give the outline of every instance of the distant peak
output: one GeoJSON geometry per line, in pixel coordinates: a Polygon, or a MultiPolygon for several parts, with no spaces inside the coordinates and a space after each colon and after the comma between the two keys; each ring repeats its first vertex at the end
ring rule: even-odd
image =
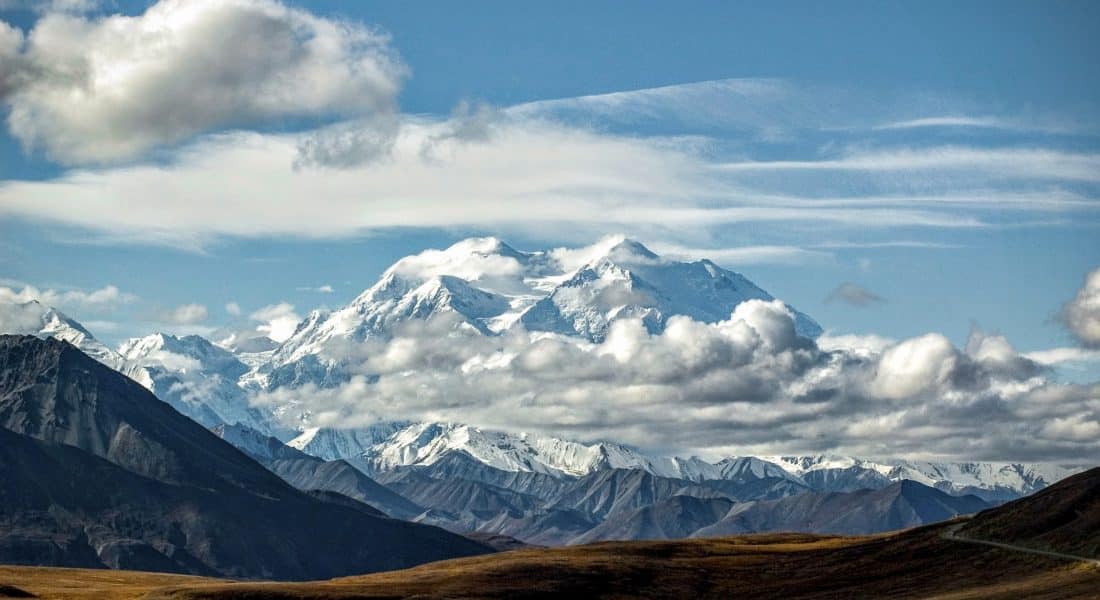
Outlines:
{"type": "Polygon", "coordinates": [[[608,253],[609,257],[618,257],[620,256],[632,258],[643,258],[649,260],[655,260],[660,257],[639,242],[625,237],[624,239],[612,247],[608,253]]]}
{"type": "Polygon", "coordinates": [[[604,255],[613,260],[621,260],[638,259],[655,260],[660,257],[641,243],[635,240],[622,235],[607,236],[596,245],[604,247],[604,255]]]}
{"type": "Polygon", "coordinates": [[[516,250],[498,238],[490,236],[491,237],[473,237],[464,239],[450,246],[447,250],[448,253],[452,253],[490,255],[499,254],[497,255],[515,256],[519,254],[516,250]]]}
{"type": "Polygon", "coordinates": [[[565,266],[572,264],[573,268],[605,260],[615,263],[648,262],[660,260],[658,255],[639,242],[623,235],[618,234],[606,236],[590,246],[571,250],[564,249],[558,253],[565,266]]]}

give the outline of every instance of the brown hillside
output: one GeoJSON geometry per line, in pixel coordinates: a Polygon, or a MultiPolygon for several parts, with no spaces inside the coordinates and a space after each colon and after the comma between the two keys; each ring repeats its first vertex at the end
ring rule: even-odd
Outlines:
{"type": "Polygon", "coordinates": [[[980,513],[960,529],[959,533],[964,536],[1095,558],[1100,558],[1100,467],[1067,478],[1035,494],[980,513]]]}

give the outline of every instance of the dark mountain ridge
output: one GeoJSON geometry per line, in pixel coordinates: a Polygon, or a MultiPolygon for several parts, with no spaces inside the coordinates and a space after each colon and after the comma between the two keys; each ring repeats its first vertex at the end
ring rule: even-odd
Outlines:
{"type": "Polygon", "coordinates": [[[251,578],[315,579],[405,567],[433,560],[486,553],[489,547],[438,528],[385,518],[347,498],[302,493],[211,432],[182,415],[131,380],[92,359],[66,342],[23,336],[0,336],[0,524],[0,562],[7,563],[145,569],[251,578]]]}

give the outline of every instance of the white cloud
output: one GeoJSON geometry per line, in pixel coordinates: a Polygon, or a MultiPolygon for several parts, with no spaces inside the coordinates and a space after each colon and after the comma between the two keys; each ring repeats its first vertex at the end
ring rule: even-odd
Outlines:
{"type": "Polygon", "coordinates": [[[871,384],[876,395],[894,400],[914,397],[930,391],[938,391],[948,383],[959,361],[959,353],[947,338],[939,334],[928,334],[923,336],[903,341],[883,352],[874,378],[871,384]]]}
{"type": "Polygon", "coordinates": [[[277,342],[283,342],[291,336],[302,318],[294,312],[294,306],[286,302],[263,307],[251,314],[250,319],[260,322],[256,329],[277,342]]]}
{"type": "MultiPolygon", "coordinates": [[[[0,216],[78,227],[97,241],[166,244],[194,251],[221,237],[298,236],[308,238],[343,238],[395,227],[486,229],[580,240],[613,229],[663,242],[662,249],[689,253],[709,234],[729,226],[762,223],[775,224],[760,244],[722,249],[714,257],[721,262],[781,264],[832,261],[828,246],[789,246],[790,231],[804,232],[807,226],[836,229],[986,228],[1040,222],[1096,210],[1099,201],[1079,184],[1100,180],[1098,155],[1047,148],[958,147],[851,149],[820,160],[767,162],[744,160],[745,150],[723,151],[723,142],[695,137],[621,134],[589,119],[570,122],[554,120],[559,111],[542,104],[502,109],[464,108],[447,119],[380,113],[294,134],[227,133],[207,135],[167,153],[164,161],[75,170],[49,181],[0,182],[0,216]],[[852,171],[842,178],[829,171],[838,169],[852,171]],[[1008,190],[1007,179],[1022,185],[1008,190]]],[[[787,93],[807,99],[809,92],[785,82],[751,80],[702,84],[550,102],[557,107],[577,105],[598,116],[615,115],[623,105],[638,114],[661,114],[662,106],[680,115],[717,98],[767,103],[787,93]]],[[[771,123],[759,107],[744,112],[734,121],[771,123]]],[[[842,117],[831,109],[804,124],[828,122],[842,117]]],[[[896,243],[944,246],[917,240],[896,243]]]]}
{"type": "Polygon", "coordinates": [[[39,307],[26,303],[9,303],[5,301],[0,301],[0,332],[14,334],[34,334],[41,330],[43,325],[43,310],[39,307]]]}
{"type": "Polygon", "coordinates": [[[334,293],[334,289],[332,285],[325,284],[320,286],[313,287],[309,286],[297,287],[296,290],[300,291],[322,293],[328,294],[329,293],[334,293]]]}
{"type": "Polygon", "coordinates": [[[897,343],[897,340],[873,334],[860,335],[854,334],[835,334],[827,332],[816,339],[817,346],[825,351],[835,351],[839,350],[857,353],[862,353],[866,355],[879,354],[887,348],[897,343]]]}
{"type": "Polygon", "coordinates": [[[9,287],[0,287],[0,303],[24,303],[35,300],[44,305],[83,314],[84,313],[102,314],[110,312],[122,305],[136,301],[138,296],[120,291],[116,286],[108,285],[99,289],[88,291],[76,289],[64,290],[42,289],[29,285],[23,285],[19,290],[9,287]]]}
{"type": "MultiPolygon", "coordinates": [[[[7,182],[0,185],[0,213],[72,225],[129,241],[140,240],[192,248],[211,238],[286,235],[309,237],[345,237],[391,227],[492,227],[499,230],[544,230],[575,236],[616,229],[672,242],[688,228],[710,228],[739,223],[824,223],[841,227],[985,227],[981,218],[963,212],[894,206],[819,206],[804,198],[754,194],[713,168],[691,148],[668,140],[624,137],[541,122],[510,121],[498,124],[488,142],[472,143],[449,140],[438,142],[434,158],[424,158],[421,145],[448,127],[445,123],[409,122],[402,128],[389,159],[374,165],[336,170],[293,167],[300,136],[239,133],[211,136],[185,149],[168,165],[143,165],[75,172],[50,182],[7,182]],[[161,191],[150,198],[148,188],[161,191]]],[[[811,258],[813,251],[758,247],[729,256],[755,261],[811,258]]]]}
{"type": "Polygon", "coordinates": [[[1092,348],[1100,348],[1100,267],[1086,274],[1085,281],[1075,297],[1064,306],[1060,315],[1062,322],[1068,330],[1082,345],[1092,348]]]}
{"type": "Polygon", "coordinates": [[[225,305],[225,311],[229,314],[233,316],[238,316],[242,313],[241,308],[237,302],[230,302],[225,305]]]}
{"type": "Polygon", "coordinates": [[[21,31],[9,25],[5,22],[0,21],[0,100],[19,85],[26,76],[22,67],[23,63],[20,53],[24,42],[24,37],[21,31]]]}
{"type": "Polygon", "coordinates": [[[794,336],[791,315],[778,303],[751,301],[740,306],[729,320],[712,325],[674,316],[663,333],[649,334],[639,321],[618,320],[602,343],[518,331],[492,338],[467,331],[446,317],[410,324],[389,340],[373,340],[333,350],[321,358],[339,361],[353,378],[349,384],[332,388],[281,388],[256,396],[257,405],[296,407],[283,415],[295,421],[306,411],[313,426],[355,427],[379,419],[450,420],[504,430],[538,432],[582,439],[611,439],[641,446],[712,455],[724,453],[839,452],[872,456],[918,455],[973,460],[1079,460],[1100,458],[1100,439],[1084,437],[1100,406],[1096,388],[1045,382],[1034,363],[1019,356],[1002,337],[975,333],[968,355],[937,333],[898,342],[871,337],[825,338],[820,345],[794,336]],[[1069,431],[1074,439],[1050,439],[1043,432],[1069,431]]]}
{"type": "Polygon", "coordinates": [[[794,246],[778,245],[760,245],[722,248],[696,248],[658,242],[651,245],[654,250],[664,256],[686,260],[693,260],[702,255],[715,262],[728,265],[828,263],[833,261],[833,255],[827,252],[794,246]]]}
{"type": "Polygon", "coordinates": [[[630,126],[652,124],[677,126],[689,130],[708,129],[751,134],[754,139],[762,142],[787,141],[806,132],[826,132],[832,135],[854,132],[901,131],[925,127],[968,127],[1065,134],[1088,134],[1097,131],[1097,121],[1041,113],[972,115],[987,111],[990,107],[932,93],[915,93],[909,89],[859,89],[766,78],[738,78],[697,82],[569,98],[536,101],[508,108],[508,114],[573,121],[595,121],[630,126]]]}
{"type": "MultiPolygon", "coordinates": [[[[74,173],[51,183],[9,182],[0,185],[0,213],[65,223],[121,237],[188,246],[210,236],[295,235],[309,237],[346,237],[373,229],[403,226],[439,227],[502,224],[527,227],[587,221],[589,229],[604,229],[606,223],[653,223],[672,215],[647,213],[646,207],[691,206],[721,191],[699,175],[698,163],[686,151],[652,141],[611,136],[540,123],[515,123],[500,128],[489,143],[473,144],[451,140],[438,143],[437,157],[427,160],[420,153],[424,141],[432,138],[446,125],[410,123],[402,129],[390,160],[367,167],[334,170],[293,168],[299,136],[238,133],[212,136],[182,151],[171,165],[144,165],[74,173]],[[152,188],[160,190],[154,197],[145,193],[152,188]]],[[[678,221],[730,220],[741,215],[719,216],[701,209],[680,215],[678,221]]],[[[792,214],[780,218],[806,218],[792,214]]]]}
{"type": "Polygon", "coordinates": [[[172,325],[197,325],[206,321],[209,315],[206,307],[200,304],[192,303],[186,304],[170,309],[162,310],[157,313],[157,319],[162,322],[172,325]]]}
{"type": "Polygon", "coordinates": [[[297,116],[366,115],[393,112],[405,69],[390,48],[387,36],[355,23],[321,18],[272,0],[161,0],[136,17],[117,15],[93,18],[49,12],[33,26],[19,55],[17,84],[7,90],[9,128],[27,147],[44,149],[53,157],[67,163],[99,162],[130,158],[159,145],[175,143],[210,129],[297,116]]]}
{"type": "Polygon", "coordinates": [[[1056,440],[1065,440],[1075,442],[1094,442],[1100,438],[1100,420],[1082,415],[1074,415],[1069,417],[1052,419],[1043,426],[1039,433],[1044,438],[1056,440]]]}
{"type": "Polygon", "coordinates": [[[423,280],[443,275],[450,275],[470,281],[477,281],[485,277],[504,279],[519,277],[523,268],[518,259],[496,250],[501,242],[495,238],[471,238],[455,244],[444,250],[431,249],[400,259],[390,268],[395,274],[408,278],[423,280]]]}
{"type": "Polygon", "coordinates": [[[993,128],[1004,128],[1009,129],[1013,128],[1003,120],[995,117],[947,116],[927,117],[894,122],[877,126],[872,129],[883,130],[910,129],[929,127],[970,127],[993,128]]]}
{"type": "Polygon", "coordinates": [[[715,166],[719,169],[730,172],[773,171],[820,171],[839,170],[876,172],[895,171],[966,171],[968,176],[980,172],[1000,178],[1013,179],[1051,179],[1093,183],[1100,182],[1100,155],[1039,148],[985,148],[945,146],[943,147],[890,149],[870,151],[853,151],[839,158],[807,161],[782,160],[776,161],[752,161],[730,162],[715,166]]]}
{"type": "Polygon", "coordinates": [[[1100,362],[1100,350],[1092,350],[1074,347],[1061,347],[1029,352],[1024,354],[1025,357],[1040,364],[1051,366],[1066,363],[1089,362],[1100,362]]]}

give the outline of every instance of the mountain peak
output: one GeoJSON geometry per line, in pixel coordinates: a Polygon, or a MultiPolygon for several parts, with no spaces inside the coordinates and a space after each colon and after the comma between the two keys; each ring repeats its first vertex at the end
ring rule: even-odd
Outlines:
{"type": "Polygon", "coordinates": [[[32,335],[39,338],[56,338],[67,342],[104,364],[113,368],[118,368],[120,358],[117,354],[94,337],[92,333],[81,324],[57,309],[41,303],[37,299],[20,303],[0,303],[0,321],[5,323],[5,333],[32,335]]]}
{"type": "Polygon", "coordinates": [[[496,237],[488,236],[490,237],[473,237],[464,239],[457,242],[448,247],[444,252],[454,254],[499,255],[515,257],[521,256],[519,252],[509,245],[496,237]]]}
{"type": "Polygon", "coordinates": [[[641,243],[624,235],[618,234],[604,237],[590,248],[591,252],[588,265],[603,259],[616,263],[652,262],[661,260],[659,256],[641,243]]]}

